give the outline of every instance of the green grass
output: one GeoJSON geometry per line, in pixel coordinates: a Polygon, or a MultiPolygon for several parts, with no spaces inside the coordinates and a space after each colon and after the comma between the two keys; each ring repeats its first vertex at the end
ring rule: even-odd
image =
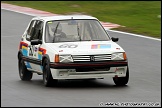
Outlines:
{"type": "Polygon", "coordinates": [[[3,1],[3,2],[21,6],[31,7],[32,8],[46,11],[51,12],[57,14],[63,14],[80,13],[84,14],[91,15],[98,18],[101,21],[115,23],[126,27],[122,27],[115,29],[117,30],[124,31],[132,33],[140,34],[153,37],[160,38],[161,38],[161,18],[158,18],[158,15],[161,15],[161,1],[3,1]]]}

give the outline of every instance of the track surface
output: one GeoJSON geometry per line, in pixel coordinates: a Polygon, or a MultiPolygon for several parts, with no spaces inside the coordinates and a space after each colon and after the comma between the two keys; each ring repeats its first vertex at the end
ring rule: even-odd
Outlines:
{"type": "Polygon", "coordinates": [[[18,73],[18,64],[17,55],[19,42],[23,33],[32,17],[25,15],[1,9],[1,69],[1,106],[4,107],[6,106],[11,107],[32,107],[46,107],[50,106],[57,107],[75,107],[79,106],[84,107],[88,106],[93,107],[98,107],[102,101],[104,105],[108,102],[157,102],[161,105],[161,41],[159,41],[137,37],[134,37],[129,35],[110,32],[108,33],[113,37],[119,37],[119,41],[117,42],[120,46],[124,48],[127,53],[129,64],[130,75],[130,79],[128,85],[123,87],[117,87],[111,78],[103,79],[99,79],[94,81],[72,80],[66,81],[68,80],[59,81],[59,87],[44,87],[43,85],[42,76],[35,74],[34,75],[32,80],[27,82],[20,80],[18,73]]]}

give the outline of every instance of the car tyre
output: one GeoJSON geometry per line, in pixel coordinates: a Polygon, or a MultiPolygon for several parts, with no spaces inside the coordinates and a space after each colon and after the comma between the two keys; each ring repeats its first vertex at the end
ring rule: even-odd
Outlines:
{"type": "Polygon", "coordinates": [[[127,66],[126,76],[124,77],[113,77],[113,79],[114,83],[118,86],[123,86],[127,84],[129,79],[129,68],[127,66]]]}
{"type": "Polygon", "coordinates": [[[23,59],[20,58],[19,61],[19,66],[18,64],[19,68],[19,75],[21,79],[21,80],[28,81],[32,79],[33,73],[32,72],[27,70],[26,66],[23,59]]]}
{"type": "Polygon", "coordinates": [[[46,87],[56,86],[55,85],[57,84],[58,80],[52,78],[51,72],[50,69],[49,62],[46,58],[43,63],[43,82],[46,87]]]}

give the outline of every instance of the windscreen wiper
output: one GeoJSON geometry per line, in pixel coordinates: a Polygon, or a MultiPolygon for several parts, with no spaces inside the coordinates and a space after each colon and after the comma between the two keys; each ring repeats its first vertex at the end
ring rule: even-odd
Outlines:
{"type": "Polygon", "coordinates": [[[55,40],[55,34],[57,30],[58,26],[60,23],[59,21],[57,25],[56,24],[56,29],[55,29],[54,33],[53,44],[55,40]]]}
{"type": "Polygon", "coordinates": [[[79,27],[77,23],[77,28],[79,39],[81,42],[81,37],[79,33],[79,27]]]}

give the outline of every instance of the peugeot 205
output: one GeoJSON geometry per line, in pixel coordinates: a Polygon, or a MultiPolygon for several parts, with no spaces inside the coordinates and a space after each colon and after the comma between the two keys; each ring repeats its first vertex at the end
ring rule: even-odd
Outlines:
{"type": "Polygon", "coordinates": [[[34,72],[43,76],[43,82],[45,86],[57,85],[58,80],[67,79],[97,79],[111,77],[116,85],[127,85],[129,78],[129,72],[127,56],[125,51],[117,44],[118,38],[112,37],[106,31],[97,18],[91,16],[83,15],[58,15],[60,16],[40,17],[35,17],[31,20],[22,37],[20,43],[18,53],[18,59],[19,75],[22,80],[31,80],[34,72]]]}

